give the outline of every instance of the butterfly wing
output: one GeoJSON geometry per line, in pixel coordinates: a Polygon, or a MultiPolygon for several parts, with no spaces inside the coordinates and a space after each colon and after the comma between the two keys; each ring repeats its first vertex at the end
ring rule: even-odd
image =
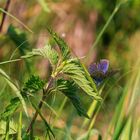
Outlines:
{"type": "Polygon", "coordinates": [[[109,66],[109,61],[105,59],[101,59],[99,63],[98,64],[94,63],[89,66],[89,72],[92,78],[93,78],[97,85],[98,85],[105,79],[114,75],[120,71],[118,70],[108,70],[109,66]]]}
{"type": "Polygon", "coordinates": [[[97,71],[97,67],[96,63],[92,63],[89,67],[89,69],[88,69],[90,74],[93,75],[91,74],[97,71]]]}
{"type": "Polygon", "coordinates": [[[89,67],[89,69],[88,69],[91,76],[93,78],[96,83],[97,84],[101,82],[102,80],[99,75],[100,75],[100,72],[98,71],[97,64],[96,63],[92,63],[89,67]]]}
{"type": "Polygon", "coordinates": [[[109,65],[109,61],[105,59],[104,59],[100,60],[100,61],[97,66],[98,71],[105,73],[104,74],[108,71],[109,65]]]}

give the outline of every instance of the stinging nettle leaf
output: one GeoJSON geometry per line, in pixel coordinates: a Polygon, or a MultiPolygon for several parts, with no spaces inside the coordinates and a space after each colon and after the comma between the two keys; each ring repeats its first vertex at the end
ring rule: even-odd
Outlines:
{"type": "Polygon", "coordinates": [[[47,29],[51,36],[55,41],[59,47],[61,51],[63,59],[64,60],[71,58],[70,57],[70,50],[66,42],[54,32],[53,31],[52,29],[48,28],[47,29]]]}
{"type": "MultiPolygon", "coordinates": [[[[26,33],[17,28],[12,25],[11,24],[8,28],[7,34],[11,40],[12,40],[16,47],[16,51],[18,49],[21,55],[25,55],[27,50],[31,50],[29,44],[30,46],[28,39],[27,40],[27,35],[25,34],[26,33]]],[[[29,72],[30,72],[31,68],[30,70],[30,64],[28,60],[25,60],[25,63],[29,72]]]]}
{"type": "Polygon", "coordinates": [[[32,52],[28,52],[26,55],[21,57],[22,58],[27,58],[35,56],[41,56],[45,58],[48,58],[51,64],[53,65],[57,64],[58,60],[58,54],[56,50],[52,48],[48,43],[47,45],[46,45],[42,48],[37,49],[33,49],[32,52]]]}
{"type": "Polygon", "coordinates": [[[45,50],[46,56],[49,60],[52,65],[53,65],[57,64],[58,60],[58,53],[48,44],[44,47],[46,47],[46,52],[45,50]]]}
{"type": "Polygon", "coordinates": [[[35,93],[39,91],[39,90],[43,89],[45,82],[40,79],[39,76],[35,76],[33,74],[25,84],[23,88],[23,94],[24,92],[35,93]]]}
{"type": "Polygon", "coordinates": [[[0,119],[4,119],[4,120],[12,116],[21,104],[21,103],[18,97],[17,97],[15,98],[14,98],[10,100],[10,104],[6,107],[4,112],[1,114],[0,115],[0,119]]]}
{"type": "Polygon", "coordinates": [[[77,88],[73,81],[64,80],[62,79],[58,79],[57,82],[57,86],[58,90],[64,94],[65,96],[69,98],[73,105],[76,109],[79,115],[82,116],[82,115],[88,118],[89,118],[89,117],[86,112],[86,111],[83,107],[81,102],[80,99],[76,93],[77,89],[77,88]]]}
{"type": "Polygon", "coordinates": [[[93,84],[86,76],[86,74],[83,68],[78,60],[71,60],[67,61],[62,70],[62,73],[66,74],[69,77],[78,85],[79,85],[80,88],[83,89],[84,92],[89,95],[93,97],[97,100],[101,100],[102,98],[98,95],[97,90],[95,87],[96,86],[92,86],[93,84]]]}
{"type": "Polygon", "coordinates": [[[16,47],[20,46],[22,43],[22,47],[19,47],[19,52],[20,50],[21,55],[25,55],[25,50],[29,50],[30,49],[29,44],[29,42],[27,40],[26,34],[19,29],[14,27],[13,25],[10,25],[8,28],[7,34],[14,43],[15,43],[16,47]]]}

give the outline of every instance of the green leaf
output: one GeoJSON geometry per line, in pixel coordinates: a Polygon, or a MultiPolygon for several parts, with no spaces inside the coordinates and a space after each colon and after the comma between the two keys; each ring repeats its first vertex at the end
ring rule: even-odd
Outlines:
{"type": "MultiPolygon", "coordinates": [[[[16,50],[18,49],[21,55],[25,55],[27,50],[30,50],[29,44],[26,34],[22,31],[20,29],[16,28],[12,25],[11,24],[8,28],[7,34],[14,43],[16,46],[17,47],[16,50]]],[[[28,61],[29,60],[25,60],[25,63],[29,72],[30,72],[30,65],[28,61]]]]}
{"type": "Polygon", "coordinates": [[[79,61],[75,59],[70,59],[72,60],[68,60],[63,67],[61,72],[65,74],[69,77],[87,94],[93,97],[97,100],[101,100],[102,99],[99,95],[96,88],[93,85],[92,87],[93,83],[87,78],[87,76],[84,70],[79,61]]]}
{"type": "Polygon", "coordinates": [[[45,58],[48,58],[51,64],[53,65],[57,64],[58,60],[58,55],[57,51],[52,48],[48,43],[47,45],[42,48],[36,49],[34,49],[30,52],[29,52],[25,55],[20,58],[27,58],[35,56],[41,56],[45,58]]]}
{"type": "MultiPolygon", "coordinates": [[[[8,27],[8,29],[7,33],[10,38],[14,43],[16,46],[16,47],[15,51],[13,52],[10,59],[12,58],[12,56],[16,51],[16,50],[20,50],[19,51],[21,55],[25,55],[26,54],[26,50],[30,50],[29,44],[26,34],[19,29],[14,27],[15,26],[11,25],[8,27]]],[[[26,67],[27,67],[29,73],[31,71],[29,62],[27,61],[29,60],[25,60],[26,67]]]]}
{"type": "Polygon", "coordinates": [[[0,119],[3,119],[4,120],[12,116],[21,104],[21,103],[18,97],[17,97],[15,98],[14,98],[10,100],[10,104],[6,107],[4,112],[1,114],[0,115],[0,119]]]}
{"type": "Polygon", "coordinates": [[[80,99],[76,93],[77,89],[76,84],[75,86],[74,82],[66,80],[60,79],[58,80],[57,81],[57,87],[59,91],[63,93],[63,94],[69,98],[73,105],[76,109],[79,115],[82,116],[82,115],[88,118],[89,118],[87,114],[85,109],[84,109],[80,100],[80,99]]]}
{"type": "Polygon", "coordinates": [[[96,85],[94,81],[90,75],[88,71],[84,65],[80,63],[82,68],[83,68],[83,69],[85,73],[86,78],[90,81],[91,85],[95,91],[96,92],[98,93],[98,91],[96,87],[96,85]]]}
{"type": "Polygon", "coordinates": [[[51,36],[55,41],[59,47],[61,51],[63,59],[64,60],[71,58],[70,57],[70,50],[66,42],[61,38],[54,32],[53,31],[52,29],[48,28],[47,28],[49,33],[50,33],[51,36]]]}
{"type": "Polygon", "coordinates": [[[26,40],[28,40],[25,33],[20,30],[17,28],[16,28],[12,25],[11,24],[8,28],[7,34],[14,43],[15,43],[16,47],[20,46],[21,45],[23,46],[18,48],[21,54],[21,55],[25,55],[25,50],[27,50],[28,49],[29,51],[29,42],[26,40]]]}
{"type": "MultiPolygon", "coordinates": [[[[52,65],[53,65],[57,64],[58,60],[58,53],[53,49],[52,48],[48,43],[45,47],[46,48],[45,55],[49,60],[52,65]]],[[[43,53],[43,52],[42,51],[42,53],[43,53]]]]}
{"type": "Polygon", "coordinates": [[[0,70],[0,75],[4,78],[7,83],[13,90],[17,96],[20,100],[24,109],[25,112],[28,117],[28,114],[26,104],[23,97],[22,96],[20,91],[17,87],[12,81],[6,73],[1,69],[0,70]]]}
{"type": "Polygon", "coordinates": [[[43,89],[45,82],[40,79],[39,76],[35,76],[33,74],[25,84],[23,88],[23,94],[24,92],[35,93],[39,91],[39,90],[43,89]]]}

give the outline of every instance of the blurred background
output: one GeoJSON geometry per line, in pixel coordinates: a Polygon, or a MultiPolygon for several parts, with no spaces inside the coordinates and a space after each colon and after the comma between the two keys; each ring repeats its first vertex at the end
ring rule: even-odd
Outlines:
{"type": "MultiPolygon", "coordinates": [[[[8,7],[8,11],[11,15],[6,16],[0,35],[0,62],[18,58],[34,48],[39,48],[43,47],[48,39],[47,27],[52,27],[69,45],[74,56],[83,57],[89,55],[90,50],[99,34],[102,30],[116,6],[121,1],[117,0],[41,0],[34,0],[30,1],[24,0],[20,1],[16,0],[11,0],[8,7]],[[16,18],[22,22],[22,25],[15,19],[16,18]],[[11,17],[12,14],[15,18],[11,17]],[[25,26],[29,28],[28,30],[25,26]]],[[[99,61],[101,59],[108,59],[110,62],[110,68],[115,69],[120,69],[119,73],[108,81],[102,91],[102,96],[106,98],[95,118],[97,107],[93,112],[92,116],[95,121],[93,124],[92,129],[97,130],[101,134],[103,138],[109,139],[114,136],[114,134],[118,129],[117,123],[126,126],[126,129],[121,127],[121,136],[122,140],[132,132],[131,139],[134,140],[138,140],[140,135],[140,103],[139,99],[140,93],[140,15],[139,17],[140,9],[140,0],[130,0],[121,5],[101,37],[97,45],[92,50],[92,52],[84,64],[88,67],[90,63],[99,61]],[[128,131],[131,125],[131,132],[128,131]],[[111,121],[114,117],[116,121],[111,121]]],[[[61,113],[56,111],[57,113],[61,114],[55,123],[57,139],[75,139],[86,133],[93,119],[87,121],[84,117],[79,117],[71,104],[67,100],[61,113]],[[84,121],[86,124],[81,125],[84,121]]],[[[50,73],[50,65],[48,61],[37,58],[33,59],[30,59],[25,63],[21,61],[0,66],[3,69],[10,75],[15,82],[20,81],[21,86],[28,78],[30,74],[37,74],[44,79],[47,79],[50,73]]],[[[5,84],[1,78],[0,80],[0,106],[3,106],[7,104],[7,99],[9,99],[13,96],[9,88],[5,84]]],[[[65,100],[63,96],[58,95],[55,97],[50,97],[48,104],[55,110],[59,110],[62,102],[65,100]]],[[[82,102],[87,110],[91,107],[93,101],[84,95],[80,94],[82,102]]],[[[44,113],[51,124],[55,118],[49,110],[48,108],[44,113]]],[[[41,124],[39,118],[37,124],[40,124],[37,129],[37,133],[42,136],[41,124]]],[[[5,0],[0,0],[0,8],[5,8],[6,2],[5,0]]],[[[89,139],[92,140],[96,140],[98,134],[94,132],[89,139]]],[[[0,11],[0,24],[2,20],[3,14],[0,11]]],[[[34,112],[31,108],[30,113],[34,112]]]]}

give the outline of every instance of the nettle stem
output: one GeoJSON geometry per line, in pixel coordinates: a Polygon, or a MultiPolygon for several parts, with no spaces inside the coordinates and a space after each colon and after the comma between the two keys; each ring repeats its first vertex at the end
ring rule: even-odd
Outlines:
{"type": "MultiPolygon", "coordinates": [[[[49,80],[47,85],[45,89],[43,89],[43,95],[41,100],[38,105],[38,109],[40,110],[42,108],[43,104],[43,103],[46,99],[47,96],[46,96],[51,86],[53,81],[53,77],[51,77],[50,80],[49,80]]],[[[33,126],[34,122],[35,122],[38,115],[38,111],[36,111],[27,129],[26,133],[29,133],[31,130],[33,126]]]]}

